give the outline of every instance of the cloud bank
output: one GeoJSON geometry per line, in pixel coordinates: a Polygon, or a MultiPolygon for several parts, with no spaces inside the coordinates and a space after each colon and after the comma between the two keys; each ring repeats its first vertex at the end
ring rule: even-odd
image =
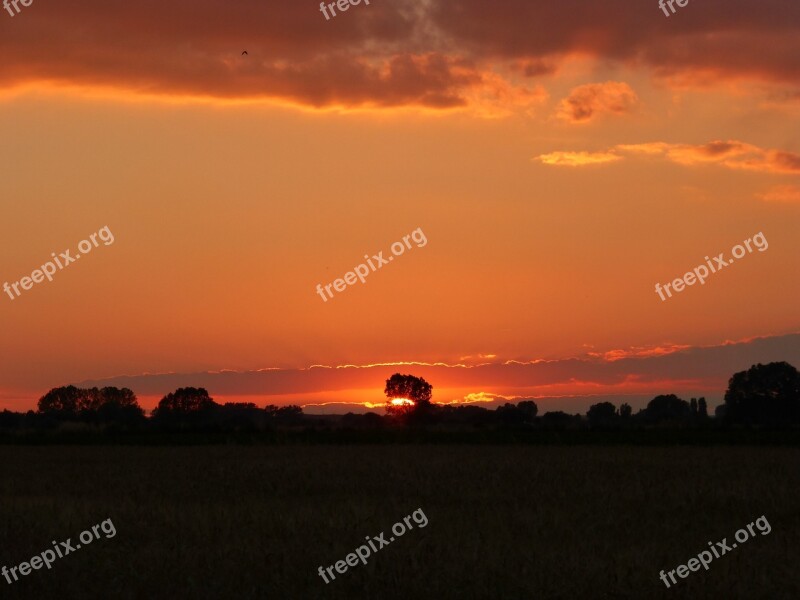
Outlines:
{"type": "MultiPolygon", "coordinates": [[[[29,85],[59,85],[109,89],[131,94],[224,99],[271,99],[313,107],[384,107],[415,106],[443,109],[466,106],[498,91],[498,77],[518,98],[534,92],[523,80],[553,74],[564,61],[577,55],[642,68],[657,76],[700,85],[717,80],[747,80],[796,85],[800,78],[800,5],[793,0],[707,0],[692,6],[692,17],[677,27],[662,16],[655,5],[614,0],[593,4],[580,0],[507,0],[501,7],[478,0],[420,0],[405,2],[377,0],[358,12],[327,23],[315,3],[240,0],[224,3],[208,0],[143,1],[132,3],[77,0],[36,6],[18,19],[0,19],[0,90],[29,85]]],[[[624,110],[633,99],[628,92],[605,88],[593,99],[593,88],[574,91],[565,113],[578,121],[601,110],[624,110]]]]}
{"type": "Polygon", "coordinates": [[[665,345],[588,353],[581,357],[552,360],[496,360],[472,366],[463,364],[393,363],[375,365],[317,366],[301,369],[270,369],[242,372],[233,371],[127,376],[72,383],[84,387],[112,385],[132,388],[139,396],[161,396],[179,387],[206,387],[212,395],[262,397],[265,403],[304,403],[303,397],[314,397],[313,402],[325,402],[319,398],[350,390],[374,390],[373,404],[383,403],[383,382],[395,372],[410,373],[423,377],[434,385],[434,400],[448,402],[453,399],[437,396],[436,389],[469,389],[495,395],[531,397],[545,395],[672,393],[687,389],[723,392],[731,375],[758,362],[786,361],[800,367],[800,333],[721,344],[708,347],[690,347],[683,345],[665,345]]]}

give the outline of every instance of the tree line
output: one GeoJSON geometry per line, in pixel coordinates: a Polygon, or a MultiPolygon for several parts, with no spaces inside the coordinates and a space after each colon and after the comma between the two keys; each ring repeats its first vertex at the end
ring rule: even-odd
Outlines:
{"type": "Polygon", "coordinates": [[[168,431],[192,430],[213,431],[267,430],[276,426],[292,426],[302,424],[304,413],[298,405],[282,406],[269,405],[261,409],[253,403],[233,402],[221,404],[215,402],[204,388],[180,388],[164,396],[147,418],[133,391],[127,388],[106,387],[80,388],[71,385],[52,389],[39,399],[37,412],[17,413],[6,411],[0,412],[0,430],[29,429],[51,429],[67,424],[84,425],[116,430],[141,431],[147,430],[168,431]]]}
{"type": "MultiPolygon", "coordinates": [[[[674,394],[658,395],[635,414],[629,404],[623,403],[618,407],[610,402],[602,402],[592,405],[585,415],[571,415],[561,411],[546,412],[539,418],[537,404],[531,400],[504,404],[493,411],[479,406],[444,406],[431,404],[432,386],[423,379],[408,375],[395,374],[386,382],[387,414],[405,422],[490,424],[518,426],[536,426],[553,429],[568,428],[592,428],[596,429],[641,426],[668,426],[675,427],[708,425],[711,421],[706,399],[702,397],[683,400],[674,394]],[[394,403],[393,398],[408,398],[412,403],[394,403]]],[[[717,423],[774,427],[800,424],[800,374],[795,367],[785,362],[775,362],[764,365],[758,364],[745,371],[735,373],[729,380],[724,403],[715,410],[714,419],[717,423]]],[[[351,421],[358,422],[354,416],[351,421]]]]}
{"type": "Polygon", "coordinates": [[[551,430],[572,429],[672,428],[735,425],[782,427],[800,424],[800,373],[786,362],[753,365],[748,371],[737,372],[730,378],[724,401],[711,417],[704,397],[684,400],[673,394],[655,396],[646,406],[635,413],[627,403],[600,402],[591,406],[585,415],[553,411],[539,415],[538,405],[532,400],[504,404],[492,409],[474,405],[438,405],[432,403],[433,386],[421,378],[397,373],[386,381],[386,416],[372,413],[324,417],[305,415],[299,406],[267,406],[261,409],[253,403],[216,403],[204,388],[180,388],[164,396],[147,418],[133,391],[127,388],[106,387],[82,388],[67,386],[52,389],[39,399],[37,410],[20,413],[4,410],[0,415],[0,431],[32,431],[65,428],[122,431],[216,431],[249,432],[333,426],[360,429],[381,429],[387,427],[443,426],[467,428],[484,427],[551,430]]]}

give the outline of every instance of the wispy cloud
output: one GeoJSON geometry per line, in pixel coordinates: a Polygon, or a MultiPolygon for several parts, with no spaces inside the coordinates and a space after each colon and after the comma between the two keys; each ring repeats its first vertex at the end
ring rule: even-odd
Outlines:
{"type": "Polygon", "coordinates": [[[795,204],[800,204],[800,186],[790,185],[781,185],[771,187],[766,191],[756,195],[759,199],[765,202],[769,202],[795,204]]]}
{"type": "Polygon", "coordinates": [[[612,362],[618,360],[629,358],[648,358],[668,355],[683,350],[689,349],[691,346],[687,345],[673,344],[653,346],[637,346],[626,349],[616,349],[603,352],[587,352],[588,356],[598,358],[612,362]]]}
{"type": "Polygon", "coordinates": [[[582,166],[603,164],[620,161],[623,157],[613,152],[592,152],[580,151],[576,152],[564,151],[557,151],[537,156],[534,160],[538,160],[544,164],[548,165],[578,167],[582,166]]]}
{"type": "Polygon", "coordinates": [[[689,167],[700,165],[714,165],[737,170],[745,170],[776,174],[800,174],[800,155],[780,150],[766,149],[747,143],[733,140],[734,141],[714,141],[700,145],[653,142],[637,144],[619,144],[604,152],[566,151],[558,151],[540,155],[534,158],[544,164],[562,166],[582,166],[607,163],[622,160],[626,154],[639,155],[649,158],[662,158],[674,163],[689,167]]]}
{"type": "Polygon", "coordinates": [[[764,149],[754,145],[739,141],[713,141],[704,145],[672,144],[661,142],[630,145],[617,145],[615,151],[643,154],[651,156],[664,156],[668,160],[686,166],[709,164],[719,165],[729,168],[781,174],[800,174],[800,155],[773,149],[764,149]]]}
{"type": "Polygon", "coordinates": [[[594,83],[582,85],[573,89],[568,96],[559,102],[555,115],[558,119],[571,123],[587,123],[602,115],[621,115],[633,112],[639,103],[638,97],[634,91],[628,84],[623,82],[608,81],[603,83],[594,83]]]}

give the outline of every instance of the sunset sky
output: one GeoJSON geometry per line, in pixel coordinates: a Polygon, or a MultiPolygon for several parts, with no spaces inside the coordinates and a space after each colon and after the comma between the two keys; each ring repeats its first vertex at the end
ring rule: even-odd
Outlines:
{"type": "Polygon", "coordinates": [[[600,398],[641,406],[655,394],[704,395],[717,405],[730,375],[757,362],[785,360],[800,368],[800,5],[794,0],[694,0],[669,18],[651,2],[564,0],[371,0],[326,21],[315,1],[37,1],[14,16],[0,10],[0,283],[14,283],[107,225],[115,239],[13,299],[0,291],[0,409],[27,410],[51,387],[69,384],[129,386],[148,409],[176,386],[205,386],[216,400],[306,405],[306,412],[344,412],[382,404],[384,380],[396,371],[423,376],[434,386],[433,401],[486,403],[533,398],[545,410],[583,411],[600,398]],[[760,233],[770,244],[663,302],[653,290],[760,233]],[[325,301],[315,292],[419,227],[427,242],[325,301]]]}

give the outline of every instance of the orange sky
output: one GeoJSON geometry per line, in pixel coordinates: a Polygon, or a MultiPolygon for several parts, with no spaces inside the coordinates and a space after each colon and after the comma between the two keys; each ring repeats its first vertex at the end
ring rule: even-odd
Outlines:
{"type": "Polygon", "coordinates": [[[800,367],[798,284],[800,193],[800,5],[790,0],[693,2],[669,19],[652,3],[440,0],[401,3],[378,0],[326,21],[314,2],[140,2],[129,5],[79,0],[66,4],[35,3],[14,17],[0,12],[0,204],[0,283],[17,281],[106,225],[116,239],[14,299],[0,293],[0,408],[27,409],[49,388],[70,383],[129,384],[148,407],[178,385],[205,385],[217,400],[254,399],[259,403],[381,403],[384,380],[395,371],[424,375],[434,386],[434,400],[443,402],[535,397],[545,409],[583,410],[598,396],[629,396],[638,402],[661,392],[701,393],[718,399],[730,374],[760,361],[786,360],[800,367]],[[770,245],[663,303],[653,290],[761,231],[770,245]],[[316,291],[419,227],[428,241],[324,303],[316,291]]]}

